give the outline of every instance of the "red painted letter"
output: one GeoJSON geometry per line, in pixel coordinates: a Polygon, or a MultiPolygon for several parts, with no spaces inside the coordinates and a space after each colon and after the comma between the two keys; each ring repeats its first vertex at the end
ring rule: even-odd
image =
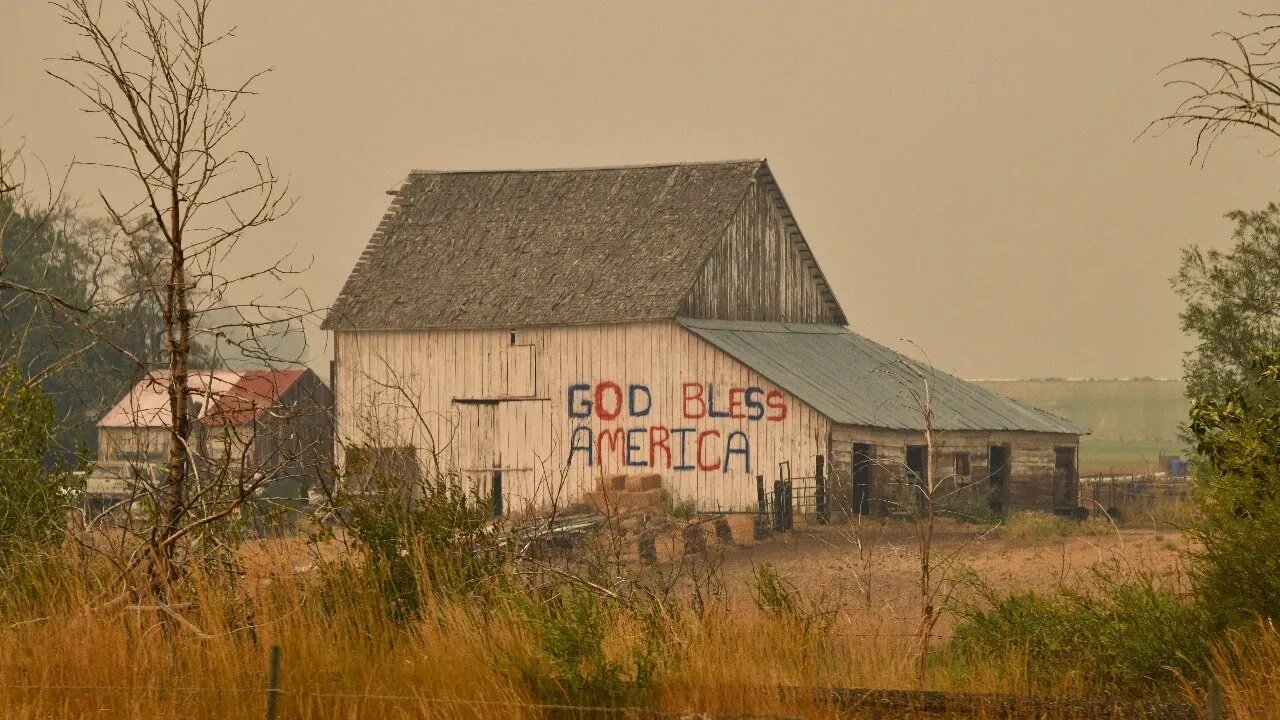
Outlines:
{"type": "Polygon", "coordinates": [[[662,467],[667,469],[671,469],[671,450],[669,445],[670,431],[666,426],[650,426],[649,431],[649,467],[654,468],[662,467]],[[659,465],[656,458],[658,449],[665,453],[665,460],[663,465],[659,465]]]}
{"type": "Polygon", "coordinates": [[[713,458],[708,463],[704,458],[704,439],[709,436],[720,437],[721,433],[717,430],[708,430],[699,433],[697,439],[697,458],[699,470],[706,472],[718,470],[722,467],[719,456],[713,458]]]}
{"type": "Polygon", "coordinates": [[[782,391],[774,389],[768,392],[766,396],[766,404],[770,411],[767,420],[772,421],[780,421],[785,419],[788,413],[788,409],[782,391]]]}
{"type": "Polygon", "coordinates": [[[694,383],[686,382],[682,384],[683,402],[682,410],[684,418],[695,419],[700,418],[704,416],[706,412],[706,406],[703,397],[703,386],[699,383],[694,383]],[[692,402],[697,409],[695,411],[691,411],[690,407],[692,402]]]}
{"type": "Polygon", "coordinates": [[[604,381],[597,384],[594,395],[597,415],[601,420],[613,420],[619,416],[623,408],[623,391],[617,383],[612,381],[604,381]],[[605,390],[611,390],[614,398],[611,410],[606,409],[605,390]]]}
{"type": "Polygon", "coordinates": [[[597,438],[596,464],[600,467],[606,466],[605,460],[606,456],[605,445],[606,439],[609,444],[609,450],[617,457],[611,457],[609,465],[617,464],[621,465],[625,464],[625,459],[622,455],[625,451],[625,431],[622,427],[611,430],[602,430],[597,438]]]}

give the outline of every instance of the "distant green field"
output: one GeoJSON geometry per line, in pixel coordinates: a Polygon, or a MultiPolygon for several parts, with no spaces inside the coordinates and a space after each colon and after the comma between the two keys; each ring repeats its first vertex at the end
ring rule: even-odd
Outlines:
{"type": "Polygon", "coordinates": [[[1121,471],[1142,471],[1155,466],[1159,454],[1187,454],[1179,435],[1179,426],[1186,418],[1188,407],[1182,380],[1050,380],[1004,380],[978,381],[981,385],[993,391],[1065,417],[1088,428],[1091,434],[1082,440],[1080,462],[1082,472],[1121,471]]]}

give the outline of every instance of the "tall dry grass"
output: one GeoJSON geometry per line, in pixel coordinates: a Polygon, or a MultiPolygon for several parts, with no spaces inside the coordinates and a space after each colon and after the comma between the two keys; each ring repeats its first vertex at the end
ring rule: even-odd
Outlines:
{"type": "MultiPolygon", "coordinates": [[[[417,621],[389,621],[379,592],[366,574],[331,568],[299,573],[287,554],[269,560],[245,578],[197,576],[185,586],[180,623],[151,606],[102,605],[110,593],[110,572],[71,553],[33,561],[15,575],[0,600],[0,718],[261,718],[269,648],[276,643],[283,649],[281,719],[436,717],[481,718],[547,717],[518,668],[542,651],[539,626],[526,613],[529,597],[514,597],[509,590],[470,599],[428,598],[417,621]]],[[[664,651],[645,705],[665,712],[756,713],[811,717],[851,717],[809,695],[778,693],[775,688],[914,688],[916,640],[870,621],[855,610],[835,612],[819,631],[806,630],[793,619],[737,604],[703,608],[670,607],[662,619],[664,651]]],[[[1271,717],[1256,708],[1276,707],[1280,693],[1280,632],[1266,627],[1254,636],[1232,638],[1218,648],[1215,666],[1229,700],[1245,710],[1235,718],[1271,717]]],[[[1030,691],[1018,657],[999,657],[957,668],[939,648],[929,673],[929,689],[977,693],[1025,693],[1030,691]]],[[[616,607],[606,623],[605,652],[624,667],[646,640],[645,617],[616,607]]],[[[1091,688],[1066,685],[1063,693],[1087,695],[1091,688]]]]}

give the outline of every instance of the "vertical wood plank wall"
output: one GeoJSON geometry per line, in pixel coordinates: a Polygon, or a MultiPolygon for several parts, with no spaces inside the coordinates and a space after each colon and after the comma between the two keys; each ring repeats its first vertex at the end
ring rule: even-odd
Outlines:
{"type": "Polygon", "coordinates": [[[835,323],[839,321],[827,303],[827,294],[815,279],[813,260],[802,258],[799,246],[765,183],[757,178],[726,230],[726,234],[702,270],[700,278],[682,308],[682,315],[699,318],[810,323],[835,323]]]}
{"type": "MultiPolygon", "coordinates": [[[[443,469],[464,469],[479,491],[487,492],[487,472],[474,466],[489,454],[494,467],[502,468],[506,507],[517,510],[532,503],[545,505],[553,495],[562,503],[594,488],[602,474],[658,472],[666,489],[679,499],[695,498],[701,510],[747,510],[756,504],[756,473],[773,481],[779,461],[791,460],[795,476],[812,474],[815,456],[826,451],[829,421],[814,410],[670,320],[629,324],[516,329],[515,343],[533,353],[533,398],[527,397],[527,367],[522,359],[510,360],[513,347],[508,329],[398,332],[341,332],[334,370],[337,390],[337,436],[339,444],[412,445],[428,465],[437,460],[443,469]],[[624,466],[623,453],[593,450],[593,465],[587,468],[582,453],[566,468],[574,427],[590,427],[594,444],[608,428],[688,427],[720,431],[718,453],[730,431],[741,430],[750,440],[750,471],[740,456],[730,457],[729,472],[624,466]],[[695,420],[684,418],[681,400],[683,382],[715,386],[716,408],[723,411],[730,388],[754,386],[779,391],[788,410],[785,419],[777,421],[706,417],[695,420]],[[615,420],[569,417],[569,386],[604,382],[648,387],[653,408],[641,417],[628,417],[626,410],[615,420]],[[494,431],[491,436],[469,424],[488,422],[476,407],[492,407],[494,431]]],[[[650,457],[648,445],[636,456],[650,457]]]]}

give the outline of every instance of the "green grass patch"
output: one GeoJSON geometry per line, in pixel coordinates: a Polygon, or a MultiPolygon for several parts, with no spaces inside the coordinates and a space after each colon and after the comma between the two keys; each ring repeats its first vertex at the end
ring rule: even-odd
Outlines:
{"type": "Polygon", "coordinates": [[[1187,455],[1178,429],[1188,416],[1189,404],[1185,396],[1185,384],[1180,380],[1078,380],[1045,379],[1041,380],[1001,380],[979,381],[980,385],[992,391],[1069,419],[1089,429],[1090,434],[1082,439],[1079,467],[1083,473],[1114,472],[1143,472],[1155,469],[1160,454],[1187,455]]]}

